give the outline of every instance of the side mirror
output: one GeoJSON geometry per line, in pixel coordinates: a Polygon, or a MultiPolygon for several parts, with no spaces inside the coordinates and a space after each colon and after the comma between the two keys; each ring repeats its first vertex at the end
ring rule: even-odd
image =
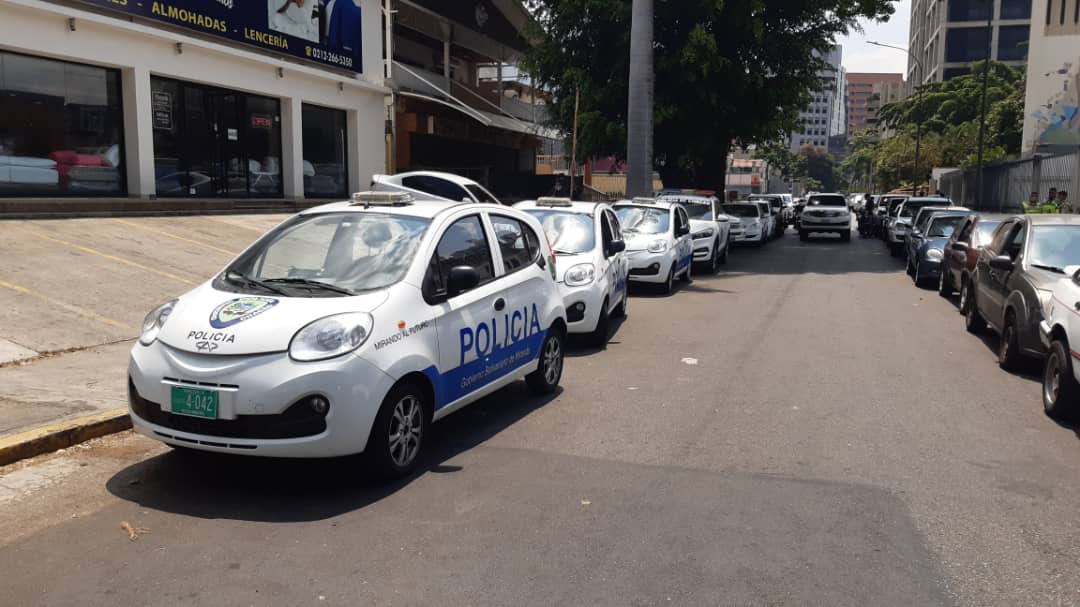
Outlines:
{"type": "Polygon", "coordinates": [[[989,266],[994,269],[1005,271],[1010,271],[1014,269],[1015,265],[1011,258],[1007,255],[1000,255],[992,258],[989,262],[989,266]]]}
{"type": "Polygon", "coordinates": [[[716,222],[721,223],[727,223],[730,221],[729,220],[728,216],[724,215],[718,215],[715,220],[716,222]]]}
{"type": "Polygon", "coordinates": [[[625,251],[626,247],[624,240],[612,240],[608,245],[606,253],[606,256],[609,257],[621,252],[625,251]]]}
{"type": "Polygon", "coordinates": [[[447,296],[452,297],[476,287],[479,283],[479,275],[475,268],[471,266],[456,266],[450,269],[447,287],[447,296]]]}
{"type": "Polygon", "coordinates": [[[682,236],[690,233],[690,229],[689,225],[685,225],[680,226],[676,231],[676,236],[682,236]]]}

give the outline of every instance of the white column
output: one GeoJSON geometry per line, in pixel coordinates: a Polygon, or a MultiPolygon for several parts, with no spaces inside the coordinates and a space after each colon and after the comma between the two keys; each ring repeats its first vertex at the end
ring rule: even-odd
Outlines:
{"type": "Polygon", "coordinates": [[[283,194],[286,199],[300,199],[304,198],[302,120],[301,116],[302,103],[299,98],[281,98],[282,126],[282,160],[281,165],[283,185],[283,194]]]}
{"type": "Polygon", "coordinates": [[[361,126],[357,110],[347,110],[346,131],[347,152],[346,156],[348,183],[348,192],[356,192],[369,189],[367,185],[370,180],[371,174],[363,175],[364,182],[361,182],[361,172],[364,168],[364,161],[359,147],[365,143],[370,145],[370,141],[364,141],[361,137],[361,126]]]}
{"type": "Polygon", "coordinates": [[[156,195],[156,186],[154,161],[151,92],[149,70],[142,67],[126,68],[121,71],[124,142],[124,158],[128,192],[129,196],[146,199],[156,195]]]}

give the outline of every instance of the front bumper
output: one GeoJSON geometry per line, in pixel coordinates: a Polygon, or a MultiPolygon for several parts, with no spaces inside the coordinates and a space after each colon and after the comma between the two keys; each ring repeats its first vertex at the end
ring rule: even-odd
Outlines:
{"type": "Polygon", "coordinates": [[[834,222],[811,221],[807,219],[803,219],[800,225],[800,230],[811,233],[816,232],[842,233],[851,231],[851,226],[850,221],[834,222]]]}
{"type": "Polygon", "coordinates": [[[693,241],[693,261],[698,262],[708,261],[711,259],[716,242],[716,236],[711,236],[693,241]]]}
{"type": "Polygon", "coordinates": [[[567,331],[572,334],[589,333],[595,330],[598,323],[603,302],[603,293],[598,284],[596,280],[588,285],[577,287],[570,287],[562,283],[558,284],[559,291],[562,296],[567,314],[567,331]],[[579,311],[579,305],[584,309],[579,311]]]}
{"type": "Polygon", "coordinates": [[[662,253],[653,253],[643,250],[628,252],[629,264],[629,271],[628,280],[632,282],[657,283],[665,283],[669,272],[675,262],[674,252],[670,249],[662,253]]]}
{"type": "Polygon", "coordinates": [[[890,243],[898,245],[903,245],[905,242],[906,231],[896,231],[890,229],[888,232],[888,239],[890,243]]]}
{"type": "Polygon", "coordinates": [[[150,346],[137,345],[133,348],[128,369],[130,384],[129,410],[135,431],[169,444],[209,451],[276,457],[335,457],[363,451],[382,400],[393,385],[393,379],[355,353],[326,361],[303,363],[294,361],[285,353],[227,357],[192,354],[156,342],[150,346]],[[215,390],[218,394],[218,420],[177,415],[171,412],[171,390],[175,386],[215,390]],[[331,403],[322,426],[290,418],[298,414],[296,405],[314,394],[323,396],[331,403]]]}
{"type": "Polygon", "coordinates": [[[931,260],[924,257],[919,260],[917,268],[918,274],[921,277],[939,278],[942,271],[942,261],[931,260]]]}

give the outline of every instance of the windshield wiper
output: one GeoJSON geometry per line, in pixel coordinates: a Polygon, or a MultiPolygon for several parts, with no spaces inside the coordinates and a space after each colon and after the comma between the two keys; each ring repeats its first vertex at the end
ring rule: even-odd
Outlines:
{"type": "Polygon", "coordinates": [[[1055,266],[1033,263],[1032,266],[1038,268],[1061,274],[1065,274],[1064,269],[1055,266]]]}
{"type": "Polygon", "coordinates": [[[247,286],[260,288],[275,294],[282,295],[288,295],[285,291],[267,284],[264,282],[250,277],[239,272],[230,270],[225,273],[225,279],[230,282],[237,283],[247,286]]]}
{"type": "Polygon", "coordinates": [[[347,295],[356,295],[353,291],[331,284],[319,281],[296,277],[290,277],[286,278],[279,278],[269,279],[264,282],[309,287],[326,290],[347,295]]]}

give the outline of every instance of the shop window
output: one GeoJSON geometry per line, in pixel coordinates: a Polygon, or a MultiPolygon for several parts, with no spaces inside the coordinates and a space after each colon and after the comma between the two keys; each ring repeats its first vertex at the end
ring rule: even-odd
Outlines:
{"type": "Polygon", "coordinates": [[[997,59],[1000,61],[1020,61],[1026,59],[1028,47],[1029,29],[1029,25],[1019,25],[1015,26],[1003,26],[999,28],[998,39],[998,52],[997,59]]]}
{"type": "Polygon", "coordinates": [[[1000,19],[1030,19],[1032,12],[1032,0],[1001,0],[1000,19]]]}
{"type": "Polygon", "coordinates": [[[950,0],[949,5],[949,21],[986,21],[988,17],[990,7],[992,7],[992,3],[985,0],[950,0]]]}
{"type": "Polygon", "coordinates": [[[113,196],[126,194],[123,157],[120,73],[114,70],[0,51],[0,196],[113,196]]]}
{"type": "Polygon", "coordinates": [[[346,161],[346,115],[344,111],[304,104],[302,108],[303,160],[304,192],[305,197],[313,198],[346,197],[348,184],[346,161]]]}
{"type": "Polygon", "coordinates": [[[945,62],[968,62],[985,60],[987,52],[987,29],[982,27],[952,28],[948,29],[946,37],[945,62]]]}

